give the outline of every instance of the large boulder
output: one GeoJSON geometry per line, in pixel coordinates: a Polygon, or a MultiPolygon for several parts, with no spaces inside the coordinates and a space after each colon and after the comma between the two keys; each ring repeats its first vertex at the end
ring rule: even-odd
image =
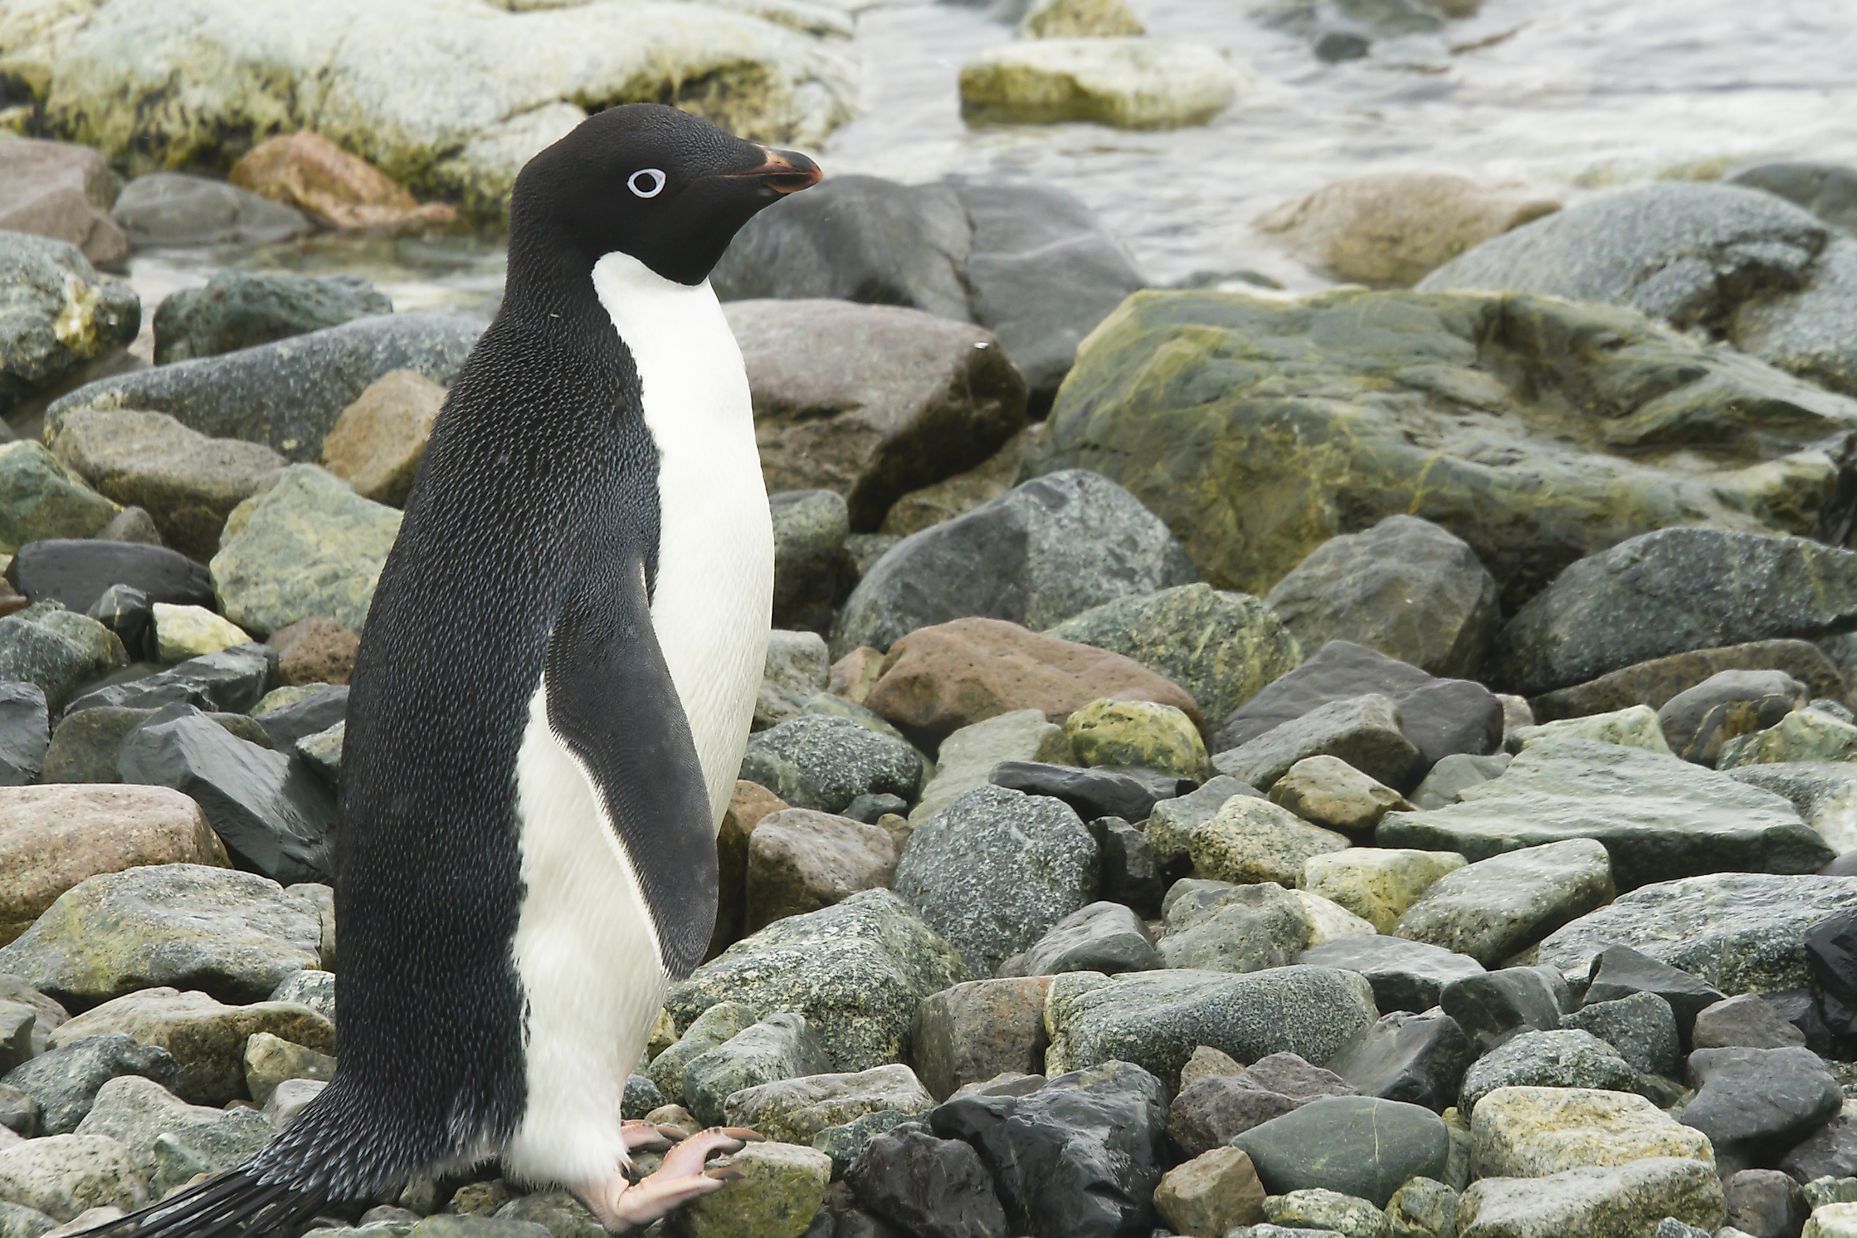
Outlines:
{"type": "Polygon", "coordinates": [[[220,270],[203,287],[183,289],[164,298],[154,316],[155,362],[163,364],[230,352],[340,324],[357,318],[392,313],[392,302],[363,278],[352,275],[310,276],[220,270]]]}
{"type": "Polygon", "coordinates": [[[21,138],[0,133],[0,231],[38,234],[78,246],[87,260],[101,267],[119,268],[129,254],[129,239],[109,214],[116,187],[107,162],[95,151],[80,145],[21,138]]]}
{"type": "Polygon", "coordinates": [[[1420,287],[1438,290],[1473,289],[1508,290],[1627,305],[1683,328],[1702,328],[1773,364],[1844,391],[1857,391],[1857,352],[1846,339],[1857,308],[1857,242],[1837,237],[1815,216],[1772,195],[1736,186],[1667,181],[1598,198],[1488,241],[1430,274],[1420,287]]]}
{"type": "Polygon", "coordinates": [[[1120,597],[1139,596],[1194,580],[1194,569],[1166,526],[1126,491],[1097,474],[1077,469],[1039,478],[952,520],[907,537],[887,551],[864,576],[847,601],[834,637],[835,653],[866,643],[882,649],[914,629],[970,615],[1004,619],[1040,630],[1120,597]]]}
{"type": "Polygon", "coordinates": [[[861,305],[847,301],[766,299],[729,303],[725,313],[741,347],[752,394],[763,469],[772,490],[831,489],[845,494],[853,529],[875,531],[892,503],[903,494],[979,465],[1024,425],[1025,383],[995,338],[986,330],[901,307],[861,305]]]}
{"type": "Polygon", "coordinates": [[[1712,1233],[1724,1218],[1722,1184],[1712,1165],[1694,1159],[1675,1157],[1653,1157],[1611,1166],[1577,1168],[1538,1177],[1487,1177],[1472,1185],[1459,1201],[1456,1219],[1460,1238],[1546,1238],[1579,1234],[1623,1234],[1646,1235],[1696,1232],[1667,1229],[1668,1219],[1712,1233]]]}
{"type": "Polygon", "coordinates": [[[1523,296],[1334,291],[1298,301],[1209,292],[1136,293],[1091,336],[1052,411],[1036,468],[1092,468],[1126,487],[1177,532],[1206,581],[1261,594],[1327,539],[1399,512],[1426,518],[1466,541],[1515,605],[1577,558],[1651,529],[1705,522],[1732,529],[1805,534],[1842,527],[1854,501],[1838,489],[1844,437],[1857,422],[1857,405],[1732,351],[1678,336],[1629,310],[1523,296]],[[1217,382],[1197,383],[1183,376],[1213,374],[1217,382]]]}
{"type": "Polygon", "coordinates": [[[84,682],[127,664],[128,656],[122,642],[112,631],[86,616],[68,611],[56,602],[42,602],[0,618],[0,682],[32,683],[43,692],[50,710],[60,711],[84,682]]]}
{"type": "Polygon", "coordinates": [[[96,147],[135,171],[190,165],[222,168],[260,136],[309,127],[424,192],[444,194],[485,215],[500,211],[520,165],[587,116],[585,108],[641,100],[681,104],[736,132],[763,140],[815,141],[850,114],[856,81],[849,58],[827,44],[744,12],[682,4],[655,6],[599,2],[522,12],[465,0],[341,0],[309,10],[285,0],[182,0],[155,13],[138,5],[90,0],[86,21],[44,22],[28,11],[0,24],[1,69],[33,85],[49,130],[96,147]],[[188,108],[160,107],[178,73],[192,84],[188,108]]]}
{"type": "Polygon", "coordinates": [[[69,242],[17,232],[0,232],[0,414],[91,362],[118,350],[133,340],[140,326],[140,302],[128,283],[101,277],[79,249],[69,242]]]}
{"type": "Polygon", "coordinates": [[[1573,838],[1510,851],[1446,872],[1413,901],[1390,930],[1396,935],[1463,952],[1487,966],[1497,966],[1578,916],[1611,901],[1614,891],[1610,860],[1603,844],[1591,838],[1573,838]]]}

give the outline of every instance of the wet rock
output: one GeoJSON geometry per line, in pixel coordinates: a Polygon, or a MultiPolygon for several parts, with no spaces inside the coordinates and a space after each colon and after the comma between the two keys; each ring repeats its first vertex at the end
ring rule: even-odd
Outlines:
{"type": "Polygon", "coordinates": [[[1478,672],[1499,628],[1498,587],[1469,545],[1447,531],[1415,516],[1390,516],[1364,532],[1330,538],[1274,586],[1264,601],[1290,628],[1303,648],[1314,650],[1337,638],[1368,647],[1442,677],[1471,677],[1478,672]]]}
{"type": "Polygon", "coordinates": [[[310,222],[294,209],[215,179],[176,172],[158,171],[129,180],[116,200],[110,214],[138,247],[226,244],[259,244],[287,239],[311,230],[310,222]]]}
{"type": "Polygon", "coordinates": [[[1417,1014],[1401,1011],[1389,1014],[1361,1032],[1330,1060],[1330,1068],[1360,1094],[1419,1105],[1439,1113],[1457,1102],[1462,1079],[1475,1058],[1475,1050],[1462,1028],[1449,1016],[1439,1012],[1417,1014]]]}
{"type": "Polygon", "coordinates": [[[221,354],[302,334],[367,316],[392,313],[392,302],[364,279],[350,275],[318,277],[219,270],[202,287],[179,290],[163,300],[154,317],[155,363],[162,364],[221,354]]]}
{"type": "Polygon", "coordinates": [[[1537,967],[1510,967],[1455,980],[1440,991],[1440,1005],[1478,1045],[1479,1052],[1485,1052],[1522,1031],[1555,1029],[1570,1002],[1564,981],[1549,969],[1537,967]]]}
{"type": "Polygon", "coordinates": [[[926,1111],[935,1103],[908,1067],[900,1064],[890,1064],[854,1073],[824,1073],[781,1079],[744,1088],[728,1095],[723,1106],[727,1125],[748,1125],[772,1139],[808,1143],[822,1130],[874,1113],[890,1110],[912,1115],[926,1111]]]}
{"type": "Polygon", "coordinates": [[[893,887],[963,958],[974,974],[992,974],[1006,957],[1029,946],[1062,919],[1091,901],[1097,889],[1099,856],[1095,840],[1069,807],[1049,798],[1027,796],[994,786],[972,790],[915,827],[897,865],[893,887]]]}
{"type": "Polygon", "coordinates": [[[1204,123],[1224,109],[1235,95],[1240,79],[1222,53],[1203,45],[1183,43],[1166,44],[1143,38],[1053,38],[1020,42],[990,49],[962,66],[960,84],[963,116],[971,123],[1050,123],[1082,121],[1132,129],[1163,129],[1204,123]]]}
{"type": "Polygon", "coordinates": [[[1465,789],[1459,803],[1431,811],[1389,814],[1375,834],[1383,845],[1456,850],[1477,861],[1505,851],[1580,837],[1600,840],[1609,852],[1614,883],[1621,889],[1727,868],[1786,873],[1814,871],[1829,859],[1832,852],[1783,800],[1686,762],[1637,749],[1585,739],[1551,739],[1530,744],[1497,779],[1465,789]]]}
{"type": "Polygon", "coordinates": [[[1671,698],[1658,712],[1659,726],[1676,755],[1700,764],[1713,765],[1726,741],[1774,726],[1792,710],[1804,707],[1810,697],[1806,686],[1783,671],[1749,671],[1726,670],[1671,698]]]}
{"type": "Polygon", "coordinates": [[[1839,1113],[1844,1099],[1837,1082],[1818,1055],[1802,1047],[1770,1048],[1735,1048],[1698,1049],[1688,1056],[1689,1082],[1699,1090],[1683,1110],[1681,1122],[1707,1134],[1720,1166],[1754,1167],[1775,1159],[1839,1113]]]}
{"type": "Polygon", "coordinates": [[[977,1238],[1008,1233],[1006,1217],[995,1194],[990,1175],[972,1146],[957,1140],[937,1138],[921,1125],[908,1123],[871,1139],[845,1176],[861,1206],[910,1232],[946,1238],[977,1238]]]}
{"type": "Polygon", "coordinates": [[[1218,753],[1213,762],[1216,769],[1265,790],[1299,761],[1318,755],[1334,756],[1371,777],[1398,787],[1412,786],[1422,771],[1421,753],[1402,732],[1393,701],[1384,695],[1371,694],[1329,702],[1243,743],[1218,753]]]}
{"type": "Polygon", "coordinates": [[[1478,1102],[1499,1088],[1513,1087],[1574,1088],[1629,1091],[1637,1080],[1637,1073],[1613,1047],[1587,1032],[1578,1030],[1523,1032],[1472,1064],[1463,1081],[1459,1103],[1460,1112],[1473,1119],[1478,1102]]]}
{"type": "MultiPolygon", "coordinates": [[[[20,682],[0,684],[0,786],[24,786],[38,779],[51,738],[45,692],[35,684],[20,682]]],[[[4,913],[0,913],[0,923],[4,922],[4,913]]]]}
{"type": "Polygon", "coordinates": [[[1250,1067],[1229,1075],[1216,1075],[1188,1083],[1183,1070],[1181,1089],[1169,1111],[1167,1132],[1187,1157],[1195,1157],[1229,1143],[1234,1137],[1321,1097],[1352,1095],[1352,1087],[1332,1072],[1312,1066],[1291,1052],[1268,1055],[1250,1067]]]}
{"type": "Polygon", "coordinates": [[[1711,1166],[1691,1158],[1653,1157],[1615,1166],[1578,1168],[1541,1176],[1486,1178],[1472,1186],[1460,1199],[1457,1217],[1460,1238],[1538,1238],[1581,1233],[1650,1233],[1665,1216],[1691,1221],[1711,1229],[1723,1218],[1721,1184],[1711,1166]]]}
{"type": "Polygon", "coordinates": [[[1641,1096],[1615,1091],[1580,1088],[1516,1086],[1499,1088],[1483,1096],[1471,1121],[1474,1163],[1478,1177],[1540,1177],[1574,1168],[1613,1165],[1655,1157],[1687,1157],[1714,1167],[1709,1142],[1699,1131],[1680,1125],[1641,1096]]]}
{"type": "Polygon", "coordinates": [[[1753,993],[1713,1002],[1695,1013],[1690,1043],[1698,1050],[1734,1047],[1769,1049],[1805,1046],[1805,1036],[1770,1003],[1753,993]]]}
{"type": "Polygon", "coordinates": [[[1590,1000],[1580,1009],[1562,1016],[1561,1026],[1589,1032],[1614,1048],[1638,1072],[1674,1076],[1680,1062],[1680,1040],[1677,1021],[1670,1002],[1655,992],[1641,991],[1608,1000],[1590,1000]]]}
{"type": "Polygon", "coordinates": [[[268,694],[254,709],[253,714],[271,740],[272,746],[281,751],[289,751],[297,741],[325,730],[343,719],[348,699],[347,686],[321,685],[282,687],[268,694]]]}
{"type": "Polygon", "coordinates": [[[1162,864],[1144,832],[1121,818],[1100,816],[1087,823],[1099,846],[1099,892],[1104,898],[1127,905],[1146,917],[1159,911],[1167,883],[1162,864]]]}
{"type": "Polygon", "coordinates": [[[319,965],[322,930],[319,913],[309,901],[256,874],[194,865],[164,864],[91,877],[64,893],[22,936],[0,950],[0,971],[12,972],[46,993],[91,1005],[155,984],[202,990],[231,1001],[262,1001],[288,973],[319,965]]]}
{"type": "Polygon", "coordinates": [[[1289,629],[1271,608],[1248,594],[1218,591],[1203,583],[1174,587],[1144,596],[1124,597],[1092,608],[1047,630],[1049,635],[1118,653],[1137,661],[1187,689],[1210,718],[1224,718],[1299,663],[1301,647],[1289,629]]]}
{"type": "Polygon", "coordinates": [[[1338,1097],[1316,1100],[1237,1136],[1232,1145],[1249,1154],[1265,1187],[1275,1194],[1307,1189],[1328,1189],[1383,1204],[1402,1183],[1417,1174],[1436,1178],[1443,1176],[1449,1139],[1444,1123],[1433,1113],[1418,1106],[1366,1097],[1338,1097]]]}
{"type": "Polygon", "coordinates": [[[1475,959],[1437,946],[1376,934],[1339,937],[1305,951],[1296,961],[1305,964],[1333,967],[1358,973],[1372,986],[1377,1006],[1383,1013],[1398,1010],[1421,1012],[1435,1006],[1443,986],[1462,977],[1481,973],[1484,969],[1475,959]]]}
{"type": "Polygon", "coordinates": [[[934,1133],[972,1144],[991,1173],[1011,1227],[1039,1238],[1110,1236],[1153,1224],[1152,1195],[1161,1178],[1163,1129],[1166,1113],[1165,1090],[1159,1079],[1129,1062],[1115,1061],[1051,1078],[1045,1085],[1022,1096],[972,1095],[945,1102],[929,1114],[934,1133]]]}
{"type": "Polygon", "coordinates": [[[831,1159],[817,1150],[785,1143],[752,1143],[729,1158],[729,1164],[741,1177],[725,1188],[695,1199],[680,1213],[678,1231],[694,1238],[797,1238],[806,1233],[820,1209],[831,1174],[831,1159]]]}
{"type": "Polygon", "coordinates": [[[1194,570],[1167,527],[1128,493],[1095,473],[1071,470],[1030,481],[964,515],[901,540],[866,573],[847,601],[832,644],[837,653],[862,643],[884,647],[916,629],[965,616],[984,616],[1044,629],[1116,598],[1141,595],[1193,581],[1194,570]]]}
{"type": "Polygon", "coordinates": [[[37,1103],[40,1132],[46,1136],[73,1133],[89,1112],[100,1089],[111,1079],[126,1075],[146,1076],[165,1086],[178,1083],[181,1073],[179,1065],[164,1049],[139,1043],[123,1033],[115,1033],[88,1038],[41,1054],[12,1070],[3,1078],[6,1085],[26,1094],[37,1103]]]}
{"type": "Polygon", "coordinates": [[[119,1142],[104,1136],[63,1134],[28,1142],[0,1151],[0,1199],[42,1212],[57,1221],[69,1221],[93,1206],[108,1204],[132,1209],[148,1202],[147,1171],[119,1142]]]}
{"type": "Polygon", "coordinates": [[[322,444],[321,461],[329,471],[349,483],[364,498],[395,507],[403,506],[414,480],[433,427],[445,400],[445,388],[415,370],[393,370],[370,383],[353,402],[342,410],[322,444]]]}
{"type": "MultiPolygon", "coordinates": [[[[98,708],[127,709],[198,708],[224,715],[243,714],[256,706],[269,684],[272,663],[266,647],[247,644],[192,658],[150,675],[117,681],[85,693],[69,703],[65,717],[98,708]]],[[[241,730],[237,724],[228,724],[228,729],[241,730]]]]}
{"type": "Polygon", "coordinates": [[[1152,702],[1098,699],[1073,712],[1063,724],[1077,762],[1085,766],[1108,766],[1155,770],[1189,779],[1200,777],[1207,769],[1207,757],[1202,737],[1192,718],[1177,708],[1152,702]]]}
{"type": "Polygon", "coordinates": [[[966,978],[959,956],[890,891],[875,890],[858,893],[834,906],[776,922],[732,946],[670,989],[665,1006],[679,1027],[687,1027],[701,1011],[723,1000],[743,1002],[754,1009],[793,1011],[804,1015],[818,1032],[833,1063],[842,1070],[860,1070],[900,1059],[920,999],[966,978]]]}
{"type": "Polygon", "coordinates": [[[1488,966],[1497,965],[1577,917],[1612,900],[1611,867],[1603,845],[1587,838],[1524,848],[1452,870],[1427,887],[1391,930],[1403,937],[1459,951],[1488,966]]]}
{"type": "Polygon", "coordinates": [[[187,1104],[147,1077],[127,1076],[110,1080],[99,1090],[95,1102],[75,1133],[81,1136],[100,1136],[116,1140],[133,1158],[145,1158],[156,1166],[150,1186],[155,1193],[164,1193],[198,1175],[231,1169],[262,1148],[275,1133],[270,1121],[251,1109],[221,1109],[187,1104]]]}
{"type": "Polygon", "coordinates": [[[889,833],[875,826],[803,808],[792,808],[770,814],[761,820],[748,841],[746,927],[749,932],[775,920],[830,905],[858,891],[886,885],[897,865],[897,848],[889,833]]]}
{"type": "Polygon", "coordinates": [[[1034,0],[1018,27],[1020,38],[1052,38],[1140,36],[1146,32],[1138,18],[1119,0],[1034,0]]]}
{"type": "Polygon", "coordinates": [[[29,396],[61,380],[88,363],[115,352],[133,340],[140,324],[139,300],[129,284],[101,276],[77,247],[65,241],[9,230],[0,235],[0,287],[6,290],[0,313],[0,411],[6,411],[29,396]]]}
{"type": "Polygon", "coordinates": [[[1182,689],[1131,660],[1112,653],[1033,633],[1006,621],[974,618],[956,620],[910,633],[893,645],[865,699],[869,707],[913,736],[932,742],[963,726],[1015,710],[1038,709],[1050,720],[1060,722],[1072,712],[1096,699],[1150,700],[1175,706],[1197,720],[1198,707],[1182,689]]]}

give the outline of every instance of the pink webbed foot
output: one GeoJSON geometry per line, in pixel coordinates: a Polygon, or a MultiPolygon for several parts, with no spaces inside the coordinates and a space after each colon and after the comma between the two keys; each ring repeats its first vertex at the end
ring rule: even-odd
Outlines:
{"type": "Polygon", "coordinates": [[[629,1120],[622,1123],[621,1130],[625,1148],[628,1152],[645,1151],[663,1151],[687,1137],[686,1132],[674,1126],[654,1124],[643,1120],[629,1120]]]}
{"type": "Polygon", "coordinates": [[[658,1169],[635,1184],[622,1174],[574,1192],[608,1231],[619,1235],[650,1224],[692,1199],[718,1189],[741,1175],[726,1166],[706,1164],[710,1154],[738,1152],[746,1142],[761,1139],[757,1132],[741,1127],[714,1127],[679,1140],[666,1152],[658,1169]]]}

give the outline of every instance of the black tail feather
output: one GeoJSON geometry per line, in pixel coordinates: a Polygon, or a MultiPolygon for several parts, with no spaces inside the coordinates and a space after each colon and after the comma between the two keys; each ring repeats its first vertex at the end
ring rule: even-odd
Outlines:
{"type": "Polygon", "coordinates": [[[319,1213],[330,1201],[324,1192],[304,1191],[288,1183],[265,1183],[248,1164],[227,1172],[128,1215],[81,1232],[80,1238],[281,1238],[295,1238],[295,1227],[319,1213]]]}

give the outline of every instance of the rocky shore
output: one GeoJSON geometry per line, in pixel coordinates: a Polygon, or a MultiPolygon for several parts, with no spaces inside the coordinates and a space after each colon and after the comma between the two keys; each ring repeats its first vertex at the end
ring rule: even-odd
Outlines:
{"type": "MultiPolygon", "coordinates": [[[[698,1238],[1845,1238],[1857,1230],[1857,169],[1774,164],[1581,199],[1439,173],[1365,174],[1276,207],[1259,230],[1334,287],[1300,296],[1219,279],[1153,287],[1112,231],[1062,187],[959,175],[918,184],[840,175],[757,219],[714,276],[747,363],[777,539],[775,627],[749,748],[719,840],[724,895],[708,961],[670,993],[625,1113],[685,1127],[747,1123],[769,1137],[732,1158],[742,1177],[651,1232],[698,1238]]],[[[490,4],[469,0],[306,6],[186,0],[185,10],[89,1],[0,12],[0,119],[41,136],[0,139],[0,607],[0,1238],[54,1237],[238,1163],[289,1121],[334,1070],[340,961],[330,885],[348,684],[371,593],[447,386],[484,324],[472,315],[402,312],[368,279],[229,270],[149,305],[116,272],[133,252],[352,233],[416,236],[489,219],[526,152],[606,101],[666,96],[758,136],[816,142],[851,115],[853,4],[490,4]],[[179,64],[200,78],[185,106],[156,106],[179,64]]],[[[1037,3],[950,84],[973,123],[1193,124],[1244,97],[1245,75],[1210,48],[1185,61],[1117,2],[1037,3]]],[[[318,1219],[320,1237],[598,1238],[591,1216],[563,1192],[528,1191],[486,1166],[318,1219]]],[[[1300,34],[1329,63],[1476,5],[1315,5],[1300,34]]]]}

